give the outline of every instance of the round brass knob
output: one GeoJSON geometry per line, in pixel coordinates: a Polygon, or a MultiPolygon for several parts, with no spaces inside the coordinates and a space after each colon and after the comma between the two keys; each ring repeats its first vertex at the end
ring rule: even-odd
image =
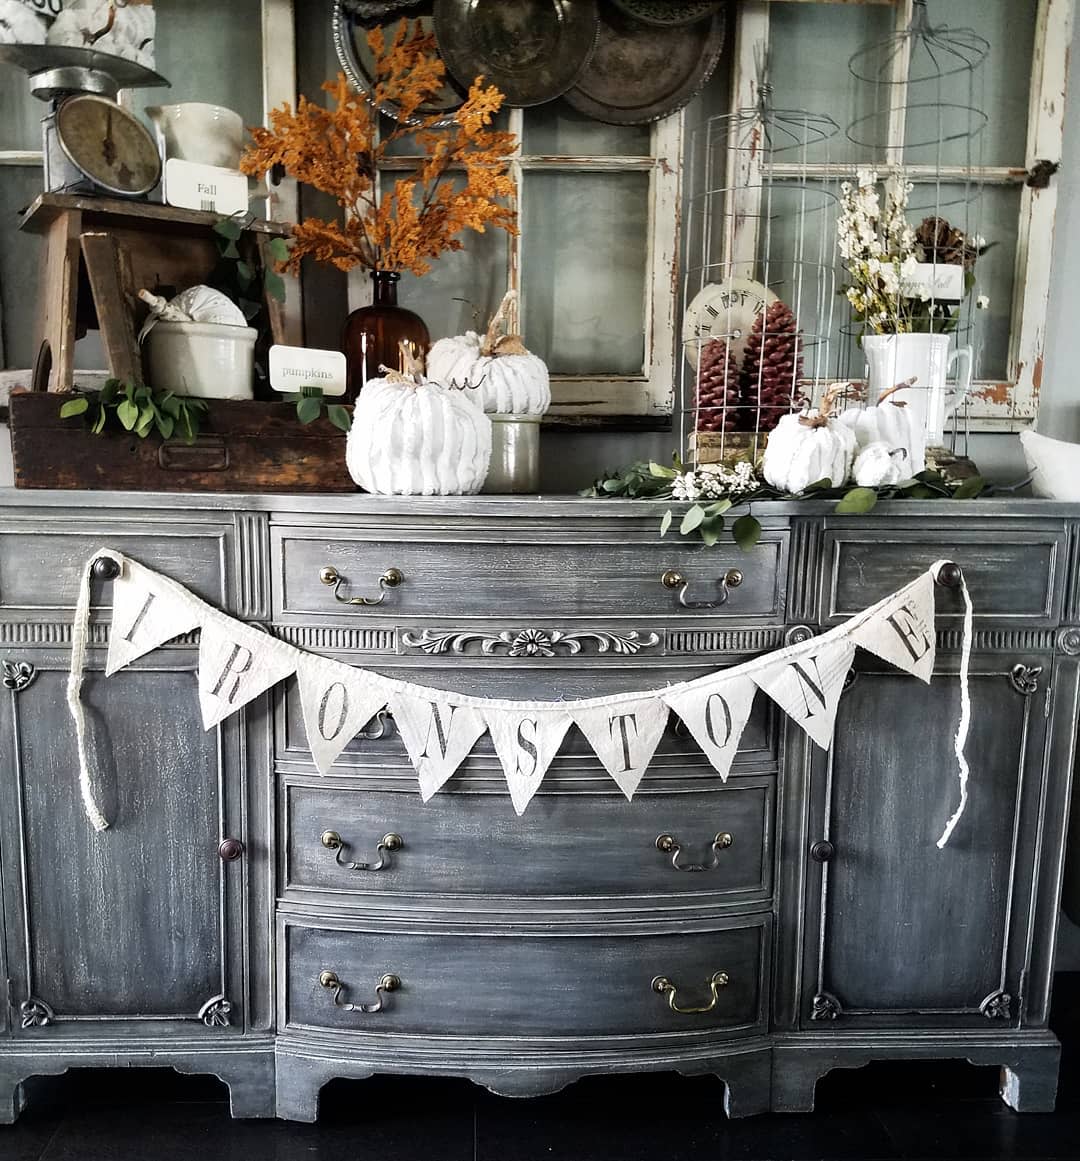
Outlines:
{"type": "Polygon", "coordinates": [[[339,983],[339,979],[335,973],[330,971],[324,971],[320,973],[319,980],[320,985],[326,988],[331,988],[336,987],[339,983]]]}
{"type": "Polygon", "coordinates": [[[321,836],[321,844],[326,848],[330,850],[338,850],[342,845],[342,841],[338,832],[331,830],[326,830],[321,836]]]}
{"type": "Polygon", "coordinates": [[[325,566],[320,570],[319,577],[322,584],[329,586],[334,585],[338,583],[340,576],[336,568],[332,566],[325,566]]]}
{"type": "Polygon", "coordinates": [[[400,835],[391,832],[383,836],[380,845],[390,852],[401,850],[403,846],[403,840],[400,835]]]}
{"type": "Polygon", "coordinates": [[[716,847],[725,849],[730,847],[733,843],[733,836],[728,832],[721,832],[715,836],[714,844],[716,847]]]}
{"type": "Polygon", "coordinates": [[[834,857],[836,849],[832,842],[824,840],[813,843],[810,853],[812,858],[816,861],[823,864],[828,862],[834,857]]]}
{"type": "Polygon", "coordinates": [[[937,582],[945,588],[958,589],[962,581],[962,570],[959,565],[954,562],[945,562],[939,567],[936,578],[937,582]]]}
{"type": "Polygon", "coordinates": [[[397,587],[402,584],[405,578],[401,570],[393,566],[387,570],[380,579],[382,585],[389,588],[397,587]]]}
{"type": "Polygon", "coordinates": [[[669,834],[662,834],[656,837],[655,844],[658,850],[665,853],[670,853],[674,847],[675,843],[674,837],[669,834]]]}
{"type": "Polygon", "coordinates": [[[732,568],[727,571],[724,578],[725,585],[729,588],[737,588],[743,583],[744,575],[740,569],[732,568]]]}
{"type": "Polygon", "coordinates": [[[380,978],[378,987],[382,990],[388,992],[396,991],[400,988],[401,984],[400,978],[394,974],[387,974],[380,978]]]}
{"type": "Polygon", "coordinates": [[[220,843],[218,851],[221,861],[230,862],[238,860],[244,853],[244,845],[241,840],[234,838],[226,838],[220,843]]]}
{"type": "Polygon", "coordinates": [[[678,570],[670,569],[662,574],[661,581],[662,585],[669,589],[675,589],[687,583],[685,577],[678,570]]]}

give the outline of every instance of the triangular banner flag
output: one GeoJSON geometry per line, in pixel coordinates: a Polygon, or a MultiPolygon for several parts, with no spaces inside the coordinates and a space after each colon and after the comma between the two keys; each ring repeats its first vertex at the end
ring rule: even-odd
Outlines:
{"type": "Polygon", "coordinates": [[[753,674],[752,680],[804,730],[818,746],[826,750],[830,747],[838,704],[855,652],[855,644],[847,638],[821,642],[818,647],[805,647],[787,661],[753,674]]]}
{"type": "Polygon", "coordinates": [[[540,710],[484,708],[483,713],[503,769],[515,812],[521,816],[538,788],[571,723],[571,719],[564,709],[540,710]]]}
{"type": "Polygon", "coordinates": [[[203,624],[199,655],[199,695],[204,727],[209,729],[278,682],[295,672],[302,655],[290,646],[253,627],[225,617],[214,617],[203,624]]]}
{"type": "Polygon", "coordinates": [[[178,636],[196,630],[201,625],[200,608],[193,603],[177,597],[163,577],[130,560],[125,560],[120,574],[112,583],[113,612],[105,674],[110,676],[138,658],[178,636]]]}
{"type": "Polygon", "coordinates": [[[692,736],[725,782],[740,742],[741,736],[750,714],[757,687],[752,679],[746,675],[727,676],[720,674],[711,682],[698,682],[681,691],[663,694],[663,699],[684,723],[692,736]]]}
{"type": "Polygon", "coordinates": [[[347,744],[388,701],[384,684],[377,675],[336,662],[304,653],[296,669],[303,716],[309,747],[316,766],[321,774],[327,775],[347,744]]]}
{"type": "Polygon", "coordinates": [[[571,717],[591,745],[597,757],[627,798],[631,799],[652,759],[666,726],[669,715],[668,707],[657,697],[646,700],[616,703],[609,706],[579,708],[571,706],[571,717]]]}
{"type": "Polygon", "coordinates": [[[895,594],[872,616],[851,630],[850,638],[854,643],[893,665],[929,683],[934,668],[936,643],[934,618],[935,614],[934,581],[930,573],[924,573],[917,580],[895,594]]]}
{"type": "Polygon", "coordinates": [[[391,707],[396,725],[418,776],[422,801],[427,802],[458,769],[487,727],[483,716],[475,708],[455,702],[452,694],[438,700],[399,693],[391,698],[391,707]]]}

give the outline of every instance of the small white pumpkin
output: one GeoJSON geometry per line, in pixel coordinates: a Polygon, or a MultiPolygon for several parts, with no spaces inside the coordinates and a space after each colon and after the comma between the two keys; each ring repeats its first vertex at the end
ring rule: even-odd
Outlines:
{"type": "Polygon", "coordinates": [[[469,391],[454,389],[424,377],[404,349],[403,360],[407,375],[383,368],[384,378],[369,380],[358,397],[346,445],[346,463],[352,479],[366,491],[384,495],[449,495],[476,494],[484,484],[492,452],[492,423],[471,398],[469,391]]]}
{"type": "Polygon", "coordinates": [[[875,441],[866,445],[855,458],[853,469],[853,479],[858,486],[872,488],[892,485],[910,477],[911,473],[908,466],[906,448],[892,448],[886,441],[875,441]]]}
{"type": "Polygon", "coordinates": [[[543,415],[551,403],[549,374],[545,362],[525,348],[518,334],[504,332],[507,327],[516,330],[516,291],[508,291],[489,325],[484,337],[471,330],[462,335],[438,340],[427,355],[430,376],[442,383],[475,386],[479,392],[484,411],[490,414],[543,415]]]}
{"type": "Polygon", "coordinates": [[[818,411],[812,414],[792,414],[783,416],[770,434],[763,461],[763,475],[772,486],[790,493],[802,492],[811,484],[828,479],[833,487],[840,487],[848,480],[857,447],[854,431],[832,418],[832,409],[841,388],[837,387],[827,392],[818,411]]]}
{"type": "Polygon", "coordinates": [[[926,437],[915,411],[902,401],[895,401],[889,397],[895,392],[912,385],[912,381],[906,381],[883,393],[874,407],[849,408],[840,415],[839,421],[854,432],[860,449],[876,442],[884,442],[892,450],[904,450],[908,478],[925,470],[926,437]]]}

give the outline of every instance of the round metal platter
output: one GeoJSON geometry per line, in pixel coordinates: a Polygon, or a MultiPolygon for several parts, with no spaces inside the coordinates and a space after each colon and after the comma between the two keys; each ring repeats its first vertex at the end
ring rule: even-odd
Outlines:
{"type": "Polygon", "coordinates": [[[423,0],[340,0],[346,11],[364,21],[385,21],[387,17],[396,17],[412,15],[408,10],[417,8],[423,0]]]}
{"type": "Polygon", "coordinates": [[[65,99],[56,112],[57,137],[66,157],[87,177],[106,191],[127,197],[145,195],[158,183],[161,173],[161,163],[154,140],[149,131],[137,118],[107,98],[94,94],[82,94],[65,99]]]}
{"type": "Polygon", "coordinates": [[[599,28],[597,0],[435,0],[434,17],[439,49],[450,71],[464,85],[481,75],[505,95],[507,106],[526,107],[557,99],[579,80],[591,57],[599,28]]]}
{"type": "Polygon", "coordinates": [[[718,10],[708,19],[689,25],[661,27],[641,23],[612,8],[603,9],[598,42],[589,65],[576,85],[565,93],[565,100],[580,112],[596,120],[614,124],[642,124],[657,120],[682,108],[701,90],[716,66],[724,46],[726,20],[724,10],[718,10]]]}
{"type": "MultiPolygon", "coordinates": [[[[339,62],[350,84],[361,93],[370,94],[374,87],[375,60],[367,44],[367,32],[378,20],[364,20],[358,15],[350,11],[346,0],[336,0],[332,16],[332,37],[339,62]]],[[[462,105],[467,95],[448,72],[443,89],[430,101],[419,109],[416,117],[411,118],[408,123],[416,123],[420,118],[437,117],[436,125],[441,128],[452,124],[454,114],[462,105]]],[[[421,10],[420,15],[411,11],[400,13],[404,17],[419,22],[426,34],[433,31],[432,17],[421,10]]],[[[391,101],[379,104],[379,112],[393,120],[401,121],[400,108],[391,101]]]]}
{"type": "Polygon", "coordinates": [[[658,26],[677,26],[694,23],[710,16],[720,8],[720,0],[613,0],[614,4],[627,15],[643,23],[658,26]]]}

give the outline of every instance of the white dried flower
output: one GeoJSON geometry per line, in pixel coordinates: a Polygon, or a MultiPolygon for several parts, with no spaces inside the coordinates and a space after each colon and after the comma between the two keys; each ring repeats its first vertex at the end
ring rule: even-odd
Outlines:
{"type": "Polygon", "coordinates": [[[989,296],[982,294],[977,297],[976,304],[977,309],[984,310],[988,309],[990,305],[990,300],[989,296]]]}

